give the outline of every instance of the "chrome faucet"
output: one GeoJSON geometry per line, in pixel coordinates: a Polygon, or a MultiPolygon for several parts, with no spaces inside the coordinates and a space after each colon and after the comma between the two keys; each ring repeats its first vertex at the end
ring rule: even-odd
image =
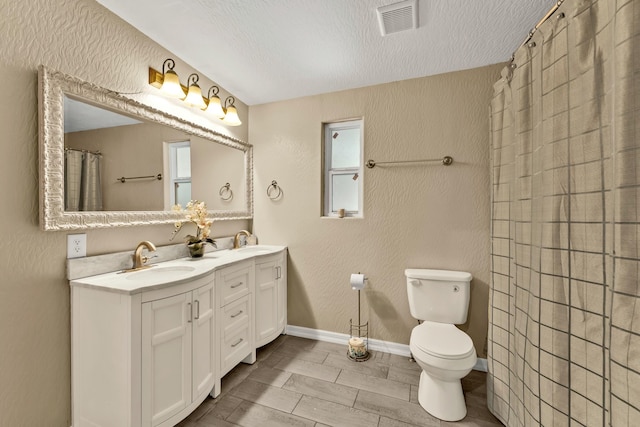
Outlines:
{"type": "Polygon", "coordinates": [[[144,265],[149,259],[147,256],[142,256],[142,250],[146,247],[149,252],[155,251],[156,249],[155,245],[149,241],[141,241],[137,246],[134,252],[133,259],[133,270],[149,267],[144,265]]]}
{"type": "Polygon", "coordinates": [[[243,234],[247,237],[251,236],[251,233],[249,231],[245,230],[242,230],[235,234],[234,240],[233,249],[237,249],[240,248],[240,236],[243,234]]]}

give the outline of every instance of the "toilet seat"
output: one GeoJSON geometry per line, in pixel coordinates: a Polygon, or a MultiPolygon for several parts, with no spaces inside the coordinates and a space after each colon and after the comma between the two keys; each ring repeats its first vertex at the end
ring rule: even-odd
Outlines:
{"type": "Polygon", "coordinates": [[[448,324],[424,321],[421,325],[415,327],[412,331],[410,340],[410,344],[412,351],[419,350],[420,352],[435,358],[451,360],[457,360],[469,358],[471,355],[475,356],[475,350],[471,338],[465,333],[452,324],[448,324]]]}

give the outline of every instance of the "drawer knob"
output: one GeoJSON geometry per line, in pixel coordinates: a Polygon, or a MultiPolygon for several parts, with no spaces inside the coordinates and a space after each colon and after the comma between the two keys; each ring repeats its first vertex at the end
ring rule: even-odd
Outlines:
{"type": "Polygon", "coordinates": [[[231,285],[232,290],[234,288],[236,288],[242,285],[243,283],[244,282],[240,282],[234,285],[231,285]]]}
{"type": "Polygon", "coordinates": [[[243,340],[243,338],[240,338],[237,342],[231,345],[231,347],[235,347],[240,344],[243,340]]]}
{"type": "Polygon", "coordinates": [[[243,310],[238,311],[237,313],[230,316],[232,318],[234,318],[238,316],[243,313],[243,310]]]}

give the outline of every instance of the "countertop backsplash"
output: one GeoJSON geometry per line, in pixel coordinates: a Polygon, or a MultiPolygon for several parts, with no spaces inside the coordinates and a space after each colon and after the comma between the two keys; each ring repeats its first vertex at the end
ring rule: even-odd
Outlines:
{"type": "MultiPolygon", "coordinates": [[[[135,249],[134,247],[129,251],[121,252],[78,258],[66,259],[67,264],[66,271],[68,280],[72,280],[131,268],[133,263],[132,257],[135,249]]],[[[158,246],[156,251],[149,253],[150,258],[149,264],[155,264],[161,262],[169,261],[189,256],[188,249],[184,243],[163,246],[158,246]]],[[[210,252],[232,248],[234,236],[215,238],[217,248],[210,245],[206,245],[206,252],[210,252]]]]}

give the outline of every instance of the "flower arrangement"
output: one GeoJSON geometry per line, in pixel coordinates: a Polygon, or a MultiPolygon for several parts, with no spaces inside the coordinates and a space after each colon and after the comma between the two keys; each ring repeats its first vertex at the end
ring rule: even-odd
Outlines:
{"type": "Polygon", "coordinates": [[[171,208],[174,211],[182,212],[185,217],[184,221],[175,222],[173,234],[170,240],[172,240],[181,229],[185,223],[193,223],[196,227],[196,235],[185,235],[185,240],[190,251],[192,257],[200,257],[204,255],[204,246],[208,243],[216,247],[215,241],[209,237],[213,221],[207,219],[207,208],[206,203],[196,200],[192,200],[187,203],[185,210],[178,203],[171,208]]]}

